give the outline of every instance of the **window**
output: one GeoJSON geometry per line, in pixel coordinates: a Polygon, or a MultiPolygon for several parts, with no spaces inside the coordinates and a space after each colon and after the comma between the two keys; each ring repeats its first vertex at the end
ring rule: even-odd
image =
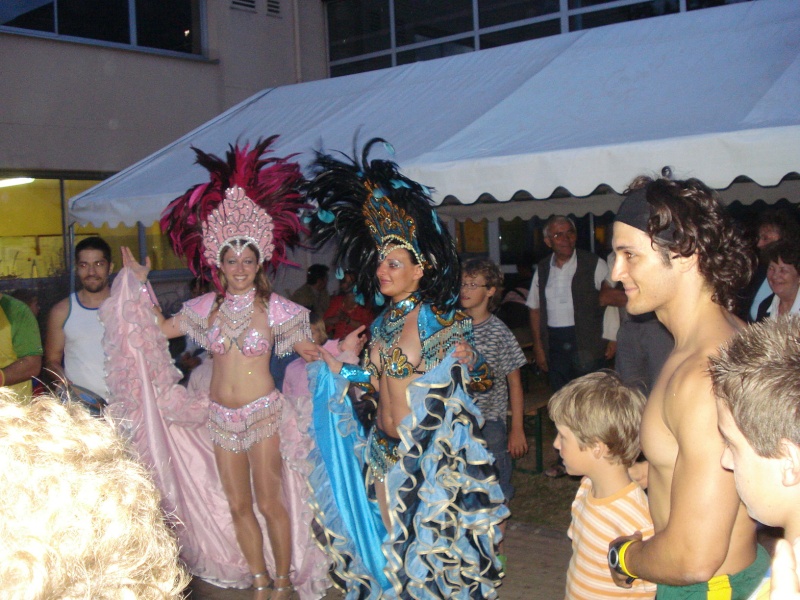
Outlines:
{"type": "Polygon", "coordinates": [[[429,45],[413,50],[397,53],[397,65],[407,64],[423,61],[470,52],[474,51],[474,46],[472,38],[465,39],[433,45],[429,45]]]}
{"type": "MultiPolygon", "coordinates": [[[[22,184],[4,187],[7,178],[0,176],[0,212],[4,217],[0,222],[0,279],[26,279],[56,277],[66,274],[68,263],[65,253],[72,251],[68,247],[63,224],[65,219],[62,208],[68,199],[97,184],[100,180],[55,178],[29,178],[22,184]]],[[[76,241],[90,235],[101,235],[112,248],[112,259],[117,270],[121,267],[120,245],[138,249],[139,241],[138,227],[121,225],[112,227],[103,224],[82,226],[76,224],[74,229],[76,241]]],[[[152,223],[145,229],[147,249],[155,270],[180,269],[186,266],[172,252],[166,236],[162,235],[158,223],[152,223]]]]}
{"type": "Polygon", "coordinates": [[[339,0],[328,4],[327,14],[330,45],[330,59],[334,61],[340,59],[391,49],[388,0],[370,0],[366,2],[359,0],[339,0]]]}
{"type": "Polygon", "coordinates": [[[200,0],[4,0],[0,9],[0,26],[16,29],[50,33],[55,35],[181,53],[202,54],[200,0]]]}
{"type": "Polygon", "coordinates": [[[326,4],[330,50],[330,75],[336,76],[399,65],[515,43],[543,37],[615,23],[750,0],[589,0],[439,0],[328,0],[326,4]]]}
{"type": "Polygon", "coordinates": [[[559,0],[541,0],[534,2],[527,0],[478,0],[479,12],[479,24],[481,28],[496,26],[553,14],[559,12],[559,0]]]}
{"type": "Polygon", "coordinates": [[[557,20],[550,20],[514,28],[503,29],[492,33],[484,34],[480,36],[480,45],[481,49],[487,49],[505,45],[559,34],[560,32],[560,22],[557,20]]]}
{"type": "Polygon", "coordinates": [[[434,2],[427,0],[394,0],[395,14],[395,26],[398,45],[406,45],[465,33],[473,31],[472,0],[438,0],[434,2]]]}
{"type": "MultiPolygon", "coordinates": [[[[569,23],[570,30],[583,30],[615,23],[631,21],[679,12],[678,0],[666,0],[662,2],[647,2],[623,6],[610,9],[593,11],[570,16],[569,23]]],[[[575,0],[570,3],[581,4],[575,0]]],[[[585,0],[581,0],[585,3],[592,3],[585,0]]]]}

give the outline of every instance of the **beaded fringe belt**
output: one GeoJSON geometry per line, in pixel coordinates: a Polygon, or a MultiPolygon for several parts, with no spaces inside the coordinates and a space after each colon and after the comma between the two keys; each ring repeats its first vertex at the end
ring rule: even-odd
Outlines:
{"type": "Polygon", "coordinates": [[[274,390],[269,394],[239,408],[229,408],[212,401],[210,405],[207,426],[210,432],[212,442],[226,450],[237,453],[245,452],[256,443],[275,434],[281,422],[283,403],[283,397],[278,390],[274,390]]]}

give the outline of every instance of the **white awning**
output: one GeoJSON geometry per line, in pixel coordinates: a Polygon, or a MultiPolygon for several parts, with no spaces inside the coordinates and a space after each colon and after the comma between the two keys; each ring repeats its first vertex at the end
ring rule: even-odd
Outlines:
{"type": "MultiPolygon", "coordinates": [[[[301,164],[311,163],[315,149],[353,151],[355,136],[359,149],[370,137],[381,136],[393,144],[396,160],[407,175],[433,188],[437,203],[450,196],[467,205],[487,195],[501,202],[503,215],[523,216],[535,206],[536,214],[603,212],[618,206],[618,194],[597,194],[598,188],[621,192],[634,177],[643,173],[656,174],[667,164],[678,177],[698,177],[714,188],[728,188],[737,177],[745,176],[761,186],[776,186],[788,173],[800,173],[800,3],[793,0],[762,0],[607,26],[442,59],[349,76],[267,89],[238,105],[165,148],[70,200],[70,217],[81,224],[153,223],[170,201],[207,176],[193,161],[190,145],[222,155],[229,144],[280,133],[276,154],[298,153],[301,164]],[[543,200],[564,189],[573,197],[548,200],[508,201],[520,194],[543,200]]],[[[481,203],[471,207],[442,207],[442,213],[472,215],[471,208],[495,219],[498,212],[481,203]]]]}

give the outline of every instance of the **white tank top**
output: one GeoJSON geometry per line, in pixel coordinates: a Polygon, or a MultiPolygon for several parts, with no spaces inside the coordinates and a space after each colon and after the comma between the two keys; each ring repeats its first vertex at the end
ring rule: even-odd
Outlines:
{"type": "Polygon", "coordinates": [[[108,392],[105,381],[104,367],[105,357],[102,345],[104,327],[99,318],[99,309],[88,308],[83,306],[78,299],[77,294],[73,292],[70,296],[70,311],[63,328],[65,336],[64,363],[64,370],[67,378],[75,384],[88,389],[104,398],[108,398],[108,392]]]}

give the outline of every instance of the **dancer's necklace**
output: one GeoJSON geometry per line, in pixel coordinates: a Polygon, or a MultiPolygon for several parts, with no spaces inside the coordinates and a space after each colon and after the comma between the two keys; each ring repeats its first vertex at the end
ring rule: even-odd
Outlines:
{"type": "Polygon", "coordinates": [[[391,305],[379,333],[388,346],[392,346],[402,330],[407,316],[420,303],[420,296],[415,293],[398,302],[391,305]]]}
{"type": "Polygon", "coordinates": [[[226,292],[225,299],[220,307],[219,312],[222,318],[220,324],[220,328],[222,335],[232,340],[236,340],[250,325],[254,309],[254,301],[257,289],[253,288],[244,294],[236,295],[226,292]]]}

